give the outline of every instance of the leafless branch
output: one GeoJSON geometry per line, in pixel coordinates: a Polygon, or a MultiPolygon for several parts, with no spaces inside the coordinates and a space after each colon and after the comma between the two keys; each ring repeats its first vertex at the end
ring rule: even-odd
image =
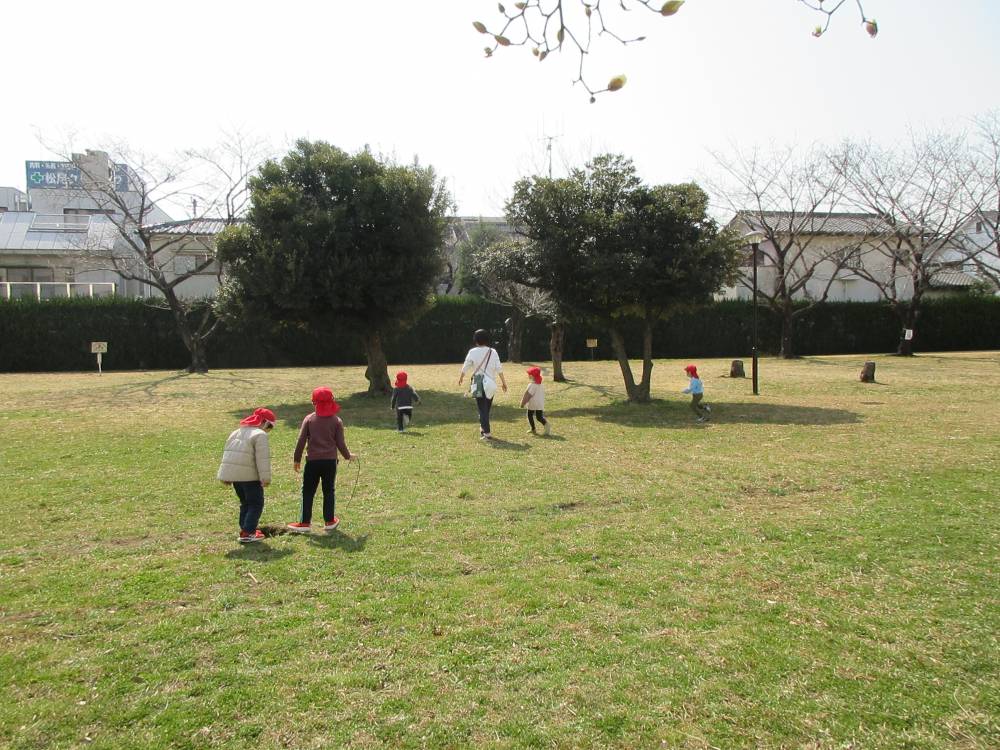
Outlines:
{"type": "MultiPolygon", "coordinates": [[[[613,29],[633,10],[644,9],[660,16],[672,16],[680,10],[685,0],[618,0],[607,8],[606,0],[528,0],[513,3],[511,9],[499,2],[497,8],[501,18],[496,24],[487,24],[477,20],[472,23],[477,32],[491,37],[491,43],[484,48],[485,55],[491,58],[500,47],[528,47],[540,63],[552,53],[568,47],[578,57],[577,76],[572,83],[582,85],[593,103],[599,94],[618,90],[626,84],[625,75],[615,75],[604,88],[592,86],[585,75],[585,64],[592,52],[592,45],[595,40],[605,37],[624,46],[643,41],[647,36],[621,33],[613,29]]],[[[814,36],[822,36],[829,27],[833,17],[848,0],[842,0],[824,5],[823,0],[797,0],[803,5],[822,16],[823,20],[813,31],[814,36]]],[[[873,37],[879,32],[875,20],[867,17],[860,0],[854,0],[866,31],[873,37]]]]}

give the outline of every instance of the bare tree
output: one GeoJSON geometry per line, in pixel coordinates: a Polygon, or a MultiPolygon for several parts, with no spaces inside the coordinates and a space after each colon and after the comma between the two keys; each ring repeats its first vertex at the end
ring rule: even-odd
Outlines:
{"type": "MultiPolygon", "coordinates": [[[[602,88],[596,88],[589,84],[585,76],[585,63],[592,55],[592,45],[596,39],[606,38],[625,46],[643,41],[647,36],[624,34],[619,30],[627,14],[634,10],[645,10],[664,17],[674,16],[684,4],[684,0],[613,0],[528,0],[513,3],[510,9],[501,2],[496,6],[502,18],[492,30],[482,21],[473,21],[475,30],[491,38],[491,43],[484,49],[486,57],[491,57],[501,47],[528,47],[539,62],[544,61],[553,51],[561,51],[566,47],[575,52],[578,59],[577,76],[573,83],[583,86],[593,104],[598,94],[620,90],[626,83],[626,75],[616,75],[602,88]]],[[[828,29],[834,16],[848,0],[797,0],[822,18],[812,32],[813,36],[822,36],[828,29]]],[[[867,33],[874,38],[878,32],[877,22],[866,15],[860,0],[853,0],[867,33]]]]}
{"type": "Polygon", "coordinates": [[[902,328],[896,354],[912,355],[923,299],[935,275],[951,261],[962,256],[967,225],[977,211],[977,205],[970,195],[966,178],[970,165],[965,135],[933,134],[923,136],[911,134],[908,142],[893,150],[878,147],[868,142],[847,142],[830,155],[830,163],[839,177],[845,181],[848,201],[858,208],[875,216],[868,243],[880,259],[880,263],[866,262],[854,271],[878,288],[880,294],[898,316],[902,328]]]}
{"type": "Polygon", "coordinates": [[[154,292],[148,303],[161,305],[171,311],[178,333],[191,356],[188,372],[207,372],[206,343],[220,322],[210,305],[185,296],[179,288],[195,276],[214,270],[218,278],[222,272],[215,256],[214,236],[223,226],[235,223],[250,204],[246,181],[263,159],[265,149],[261,142],[231,133],[223,143],[211,150],[186,152],[168,159],[158,159],[121,143],[100,151],[90,150],[82,154],[66,149],[63,157],[79,170],[79,183],[69,188],[70,195],[89,205],[117,230],[114,244],[89,244],[81,248],[98,270],[112,271],[125,280],[135,281],[154,292]],[[165,204],[190,206],[191,218],[183,221],[166,221],[165,204]],[[191,254],[192,245],[199,251],[191,254]]]}
{"type": "MultiPolygon", "coordinates": [[[[827,300],[834,282],[841,278],[845,269],[859,264],[872,216],[857,216],[834,211],[843,199],[844,178],[831,168],[823,156],[812,151],[802,154],[791,147],[764,153],[757,149],[744,153],[738,150],[731,156],[712,153],[726,176],[725,182],[713,186],[713,190],[736,215],[730,225],[742,234],[753,231],[763,234],[757,258],[764,275],[757,287],[757,293],[781,320],[780,356],[793,358],[793,335],[795,323],[813,307],[827,300]]],[[[740,273],[739,283],[749,291],[754,289],[750,274],[740,273]]],[[[745,270],[753,260],[748,253],[742,265],[745,270]]]]}
{"type": "MultiPolygon", "coordinates": [[[[472,271],[486,299],[511,308],[512,313],[508,327],[508,359],[518,363],[522,361],[522,346],[524,325],[527,319],[533,317],[542,318],[552,323],[557,319],[557,307],[551,294],[530,283],[531,251],[529,244],[513,239],[503,239],[477,249],[471,257],[472,271]]],[[[560,348],[560,372],[561,376],[561,352],[560,348]]]]}
{"type": "Polygon", "coordinates": [[[963,239],[966,258],[974,264],[981,276],[989,281],[996,289],[1000,289],[1000,110],[994,110],[976,118],[970,170],[966,173],[968,198],[978,206],[963,239]]]}

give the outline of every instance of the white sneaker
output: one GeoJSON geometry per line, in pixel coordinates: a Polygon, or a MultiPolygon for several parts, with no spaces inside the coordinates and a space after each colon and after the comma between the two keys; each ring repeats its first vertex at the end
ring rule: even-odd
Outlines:
{"type": "Polygon", "coordinates": [[[551,424],[552,423],[548,422],[544,425],[544,435],[547,436],[551,435],[551,424]]]}
{"type": "Polygon", "coordinates": [[[704,417],[698,417],[696,421],[699,423],[704,423],[706,420],[706,418],[704,417]]]}
{"type": "Polygon", "coordinates": [[[710,405],[706,404],[703,406],[707,413],[711,414],[712,409],[711,409],[710,405]]]}

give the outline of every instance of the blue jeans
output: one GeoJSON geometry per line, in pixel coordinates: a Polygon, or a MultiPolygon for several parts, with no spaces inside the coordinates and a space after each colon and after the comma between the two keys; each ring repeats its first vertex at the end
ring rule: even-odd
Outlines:
{"type": "Polygon", "coordinates": [[[240,501],[239,527],[242,531],[253,532],[257,529],[264,505],[264,490],[260,481],[248,481],[246,482],[233,482],[232,485],[240,501]]]}
{"type": "Polygon", "coordinates": [[[479,418],[482,434],[491,434],[490,423],[490,414],[493,398],[477,397],[476,401],[479,414],[479,418]]]}

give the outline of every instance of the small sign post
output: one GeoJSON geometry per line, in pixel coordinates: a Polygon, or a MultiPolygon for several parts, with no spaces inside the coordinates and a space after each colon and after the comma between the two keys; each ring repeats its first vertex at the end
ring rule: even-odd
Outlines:
{"type": "Polygon", "coordinates": [[[102,373],[102,355],[108,351],[108,342],[91,342],[91,352],[96,355],[99,374],[100,376],[102,373]]]}
{"type": "Polygon", "coordinates": [[[585,343],[590,351],[590,358],[592,362],[594,359],[594,351],[598,345],[598,338],[588,338],[585,343]]]}

